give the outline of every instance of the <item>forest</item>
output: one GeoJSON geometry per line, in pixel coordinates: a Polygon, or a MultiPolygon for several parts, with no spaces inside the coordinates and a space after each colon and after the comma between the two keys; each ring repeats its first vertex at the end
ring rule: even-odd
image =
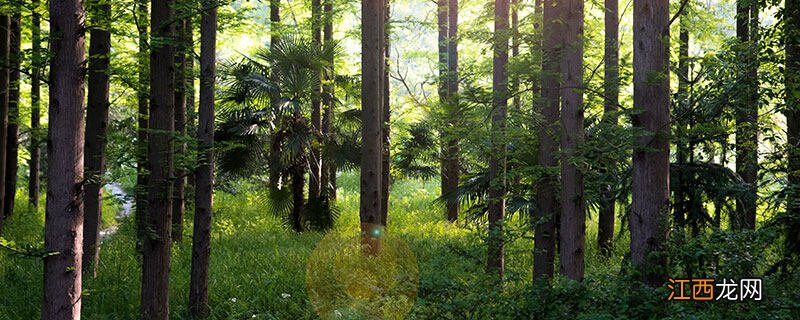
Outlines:
{"type": "Polygon", "coordinates": [[[800,0],[0,0],[0,320],[172,319],[800,319],[800,0]]]}

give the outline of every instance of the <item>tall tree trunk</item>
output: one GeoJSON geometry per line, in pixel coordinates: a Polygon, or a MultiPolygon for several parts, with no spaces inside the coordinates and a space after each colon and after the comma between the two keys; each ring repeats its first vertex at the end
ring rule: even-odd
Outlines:
{"type": "Polygon", "coordinates": [[[111,11],[110,2],[92,1],[89,6],[91,24],[94,26],[90,31],[88,86],[88,100],[86,117],[84,161],[86,181],[84,199],[85,210],[84,217],[84,238],[83,249],[84,253],[83,268],[87,275],[91,272],[92,276],[96,276],[97,264],[99,260],[99,252],[102,209],[102,188],[104,184],[103,177],[105,172],[106,160],[105,155],[109,114],[109,89],[110,83],[109,68],[111,41],[110,27],[111,23],[111,11]]]}
{"type": "Polygon", "coordinates": [[[632,263],[641,273],[641,280],[649,286],[660,286],[665,279],[666,258],[658,254],[662,249],[666,237],[669,194],[669,135],[670,125],[669,58],[669,1],[663,0],[638,1],[634,3],[634,106],[640,112],[632,117],[634,127],[644,133],[635,140],[632,167],[632,210],[630,218],[631,241],[630,245],[632,263]]]}
{"type": "MultiPolygon", "coordinates": [[[[520,39],[519,24],[519,20],[520,0],[510,0],[510,58],[512,61],[519,56],[520,39]]],[[[520,82],[522,73],[518,71],[509,76],[509,94],[511,97],[511,108],[514,112],[519,113],[522,111],[522,105],[521,100],[523,92],[520,91],[520,82]]],[[[516,174],[511,182],[512,185],[519,185],[523,176],[516,174]]],[[[519,125],[515,125],[515,129],[520,127],[519,125]]]]}
{"type": "Polygon", "coordinates": [[[336,164],[331,162],[329,168],[328,174],[329,178],[330,194],[330,198],[332,201],[336,201],[337,197],[337,192],[338,188],[337,183],[337,175],[338,169],[336,164]]]}
{"type": "Polygon", "coordinates": [[[39,180],[40,156],[41,152],[40,125],[40,106],[41,102],[40,95],[40,78],[42,61],[41,36],[41,15],[37,9],[40,7],[40,0],[32,0],[32,28],[31,32],[32,36],[31,40],[32,46],[32,64],[37,67],[32,68],[31,83],[31,131],[29,169],[28,199],[30,204],[37,208],[39,204],[40,181],[39,180]]]}
{"type": "MultiPolygon", "coordinates": [[[[449,0],[437,0],[437,7],[438,45],[438,62],[439,66],[438,89],[439,100],[441,106],[445,111],[446,120],[449,121],[450,100],[450,96],[448,88],[449,66],[449,13],[449,0]]],[[[452,182],[452,174],[449,170],[448,165],[448,146],[449,138],[452,134],[445,129],[440,130],[441,151],[440,174],[441,194],[443,196],[453,192],[455,188],[451,188],[452,182]]],[[[454,215],[450,210],[451,203],[456,203],[456,209],[459,202],[448,200],[446,207],[448,220],[452,222],[457,220],[457,211],[454,215]]]]}
{"type": "MultiPolygon", "coordinates": [[[[449,26],[448,21],[449,0],[438,0],[436,8],[436,22],[439,32],[438,44],[439,54],[439,74],[438,85],[439,103],[445,110],[449,109],[447,105],[449,98],[447,87],[448,58],[447,54],[448,49],[447,47],[449,31],[448,33],[449,26]]],[[[442,129],[439,133],[441,142],[441,149],[442,155],[440,172],[441,172],[440,182],[443,196],[453,191],[448,189],[450,180],[447,170],[447,138],[450,134],[446,130],[442,129]]],[[[448,211],[447,215],[450,222],[450,214],[448,211]]]]}
{"type": "Polygon", "coordinates": [[[381,195],[381,226],[387,226],[389,204],[389,195],[391,182],[390,167],[391,164],[390,159],[390,117],[391,113],[390,106],[390,91],[389,72],[390,50],[389,30],[390,12],[390,0],[385,0],[385,15],[384,24],[385,28],[384,37],[384,59],[383,82],[383,99],[382,122],[382,159],[381,186],[382,190],[381,195]]]}
{"type": "MultiPolygon", "coordinates": [[[[280,6],[281,0],[269,0],[270,6],[270,51],[273,52],[276,50],[282,35],[282,28],[280,12],[280,6]]],[[[269,183],[271,187],[278,187],[283,177],[278,172],[270,172],[269,183]]],[[[280,100],[280,94],[278,91],[270,93],[269,102],[271,106],[280,100]]],[[[276,70],[270,70],[270,78],[275,82],[279,81],[276,70]]],[[[276,154],[274,150],[280,147],[278,143],[273,142],[272,147],[273,151],[272,154],[276,154]]],[[[279,92],[280,88],[277,89],[279,92]]]]}
{"type": "Polygon", "coordinates": [[[216,54],[217,9],[215,0],[204,0],[203,5],[204,9],[201,16],[200,89],[200,99],[198,137],[200,141],[199,156],[196,172],[194,229],[192,240],[192,259],[189,304],[191,313],[195,316],[207,316],[209,311],[208,302],[208,281],[210,250],[210,234],[213,209],[214,161],[213,145],[214,141],[216,54]]]}
{"type": "MultiPolygon", "coordinates": [[[[457,127],[460,117],[458,101],[458,0],[449,0],[448,18],[447,59],[447,95],[448,113],[446,116],[450,127],[457,127]]],[[[443,194],[448,194],[454,192],[458,186],[460,173],[459,148],[459,141],[455,134],[447,133],[445,136],[443,155],[442,176],[442,186],[443,194]]],[[[459,214],[459,202],[455,199],[450,198],[445,205],[447,217],[450,222],[457,221],[459,214]]]]}
{"type": "Polygon", "coordinates": [[[82,1],[50,1],[50,32],[60,37],[51,37],[50,47],[53,54],[50,66],[48,153],[47,177],[48,181],[45,224],[45,252],[58,253],[44,258],[44,294],[41,319],[50,320],[70,319],[75,320],[80,319],[82,299],[83,185],[84,103],[85,82],[84,71],[85,56],[84,13],[82,1]]]}
{"type": "MultiPolygon", "coordinates": [[[[331,123],[333,119],[334,86],[333,82],[335,78],[334,67],[334,58],[336,57],[331,56],[328,62],[327,74],[324,75],[325,82],[323,86],[322,103],[323,103],[322,136],[326,144],[331,140],[331,123]]],[[[335,166],[331,162],[331,155],[325,155],[321,168],[321,186],[323,194],[330,200],[335,200],[336,193],[331,184],[336,178],[335,166]]],[[[327,44],[333,41],[333,0],[325,0],[324,7],[324,17],[323,42],[327,44]]]]}
{"type": "Polygon", "coordinates": [[[296,162],[290,170],[291,188],[293,203],[291,213],[291,219],[292,227],[295,232],[304,232],[304,222],[303,215],[305,208],[305,199],[304,195],[305,189],[305,176],[306,172],[305,159],[296,162]]]}
{"type": "MultiPolygon", "coordinates": [[[[520,40],[519,25],[519,18],[520,0],[510,0],[510,10],[511,46],[510,48],[511,58],[518,57],[519,53],[520,40]]],[[[519,77],[516,75],[510,77],[510,93],[512,96],[512,109],[519,111],[521,107],[521,99],[519,90],[520,84],[519,77]]]]}
{"type": "MultiPolygon", "coordinates": [[[[9,94],[9,72],[8,68],[0,68],[0,181],[5,182],[6,147],[8,120],[9,94]]],[[[6,66],[9,64],[10,34],[10,17],[7,15],[0,15],[0,66],[6,66]]],[[[5,196],[4,189],[5,183],[0,183],[0,208],[4,208],[5,196]]],[[[2,221],[4,218],[0,211],[0,232],[2,229],[2,221]]]]}
{"type": "MultiPolygon", "coordinates": [[[[19,142],[18,140],[19,120],[20,85],[21,47],[21,13],[18,11],[11,17],[10,26],[9,81],[10,86],[8,92],[9,97],[8,108],[8,117],[5,178],[5,198],[3,218],[8,218],[13,214],[17,182],[18,160],[18,154],[19,142]]],[[[18,4],[14,9],[19,10],[21,8],[18,4]]]]}
{"type": "MultiPolygon", "coordinates": [[[[306,183],[305,178],[309,168],[308,163],[309,154],[301,153],[294,158],[289,170],[290,188],[292,196],[292,207],[290,215],[293,230],[296,232],[301,232],[305,231],[306,224],[305,213],[306,209],[305,204],[305,191],[306,183]]],[[[292,132],[296,133],[309,131],[309,125],[306,123],[307,119],[299,112],[295,112],[292,117],[292,132]]]]}
{"type": "MultiPolygon", "coordinates": [[[[688,114],[690,119],[692,118],[691,106],[688,100],[688,78],[690,77],[689,62],[688,64],[690,35],[687,28],[688,20],[684,11],[681,15],[679,30],[679,45],[677,79],[678,77],[678,88],[677,95],[678,99],[677,110],[676,114],[688,114]]],[[[676,180],[674,193],[675,195],[673,213],[673,226],[679,232],[683,232],[689,203],[687,200],[688,193],[683,186],[683,175],[670,178],[676,180]]],[[[678,121],[677,126],[677,135],[684,139],[676,141],[676,160],[679,165],[687,164],[694,149],[689,144],[687,135],[688,131],[691,127],[686,123],[682,121],[678,121]]]]}
{"type": "Polygon", "coordinates": [[[584,142],[583,85],[583,15],[584,9],[583,0],[568,0],[561,4],[564,15],[564,30],[562,38],[564,42],[564,54],[561,61],[561,69],[563,80],[561,92],[562,100],[561,123],[562,129],[561,150],[561,201],[562,207],[560,221],[560,267],[561,274],[578,281],[582,280],[584,275],[585,207],[583,173],[570,158],[574,156],[584,142]]]}
{"type": "MultiPolygon", "coordinates": [[[[186,30],[186,39],[188,46],[186,52],[186,69],[185,73],[186,87],[186,104],[187,108],[186,117],[186,138],[198,137],[197,129],[198,121],[196,98],[195,81],[197,74],[194,69],[196,55],[194,49],[194,29],[191,16],[187,20],[188,26],[186,30]]],[[[185,198],[187,202],[193,199],[194,191],[193,189],[196,183],[196,174],[194,168],[185,168],[186,172],[186,184],[185,198]]],[[[187,154],[192,154],[195,150],[191,150],[197,146],[191,145],[187,145],[187,154]]]]}
{"type": "Polygon", "coordinates": [[[137,0],[136,5],[138,36],[138,48],[137,65],[138,69],[137,98],[138,107],[137,112],[137,148],[136,153],[137,159],[137,176],[135,193],[137,244],[137,250],[141,251],[141,245],[147,232],[146,228],[147,204],[147,158],[149,106],[149,69],[148,18],[148,0],[137,0]]]}
{"type": "Polygon", "coordinates": [[[489,177],[490,181],[488,215],[489,229],[487,271],[496,275],[502,280],[504,274],[504,254],[505,244],[503,226],[505,217],[507,188],[506,183],[506,153],[505,134],[507,123],[508,76],[507,71],[509,39],[509,0],[495,0],[494,29],[493,89],[493,109],[491,113],[491,121],[492,151],[489,161],[489,177]]]}
{"type": "Polygon", "coordinates": [[[784,40],[786,44],[786,64],[785,77],[786,97],[787,136],[788,148],[788,174],[790,190],[787,209],[788,223],[786,231],[786,256],[800,257],[800,190],[797,186],[800,186],[800,96],[796,93],[800,91],[800,2],[796,0],[785,0],[785,15],[784,40]]]}
{"type": "Polygon", "coordinates": [[[273,50],[280,38],[281,30],[280,5],[281,0],[269,0],[270,12],[270,45],[273,50]]]}
{"type": "MultiPolygon", "coordinates": [[[[311,101],[311,124],[313,139],[319,143],[313,143],[309,158],[309,168],[310,172],[309,177],[309,203],[313,199],[319,199],[321,192],[322,151],[321,144],[325,142],[321,139],[322,119],[322,97],[321,93],[322,87],[316,85],[312,88],[311,101]]],[[[315,46],[322,47],[322,36],[321,31],[323,26],[322,9],[321,0],[311,0],[311,9],[312,15],[311,19],[312,37],[315,46]]],[[[323,75],[320,71],[317,75],[321,80],[323,75]]]]}
{"type": "MultiPolygon", "coordinates": [[[[603,120],[612,127],[618,125],[618,118],[617,114],[619,101],[619,7],[618,0],[605,0],[605,24],[604,91],[604,111],[603,120]]],[[[613,239],[615,230],[615,210],[616,198],[612,185],[606,185],[602,191],[602,200],[598,216],[598,247],[601,254],[608,256],[613,252],[613,239]]]]}
{"type": "Polygon", "coordinates": [[[382,228],[381,219],[382,210],[381,206],[382,198],[382,131],[385,55],[385,1],[362,1],[362,110],[361,114],[362,122],[362,145],[360,187],[360,206],[361,240],[365,253],[371,255],[377,255],[380,251],[380,236],[382,228]]]}
{"type": "Polygon", "coordinates": [[[533,274],[535,280],[552,278],[554,271],[554,261],[556,245],[556,213],[558,209],[557,191],[558,187],[558,177],[554,173],[558,164],[556,157],[559,148],[558,137],[558,126],[560,107],[560,76],[558,70],[558,64],[560,52],[560,39],[562,26],[560,22],[554,0],[543,0],[543,33],[542,92],[542,121],[539,138],[538,162],[544,169],[544,175],[538,183],[536,209],[534,217],[535,229],[534,254],[534,267],[533,274]]]}
{"type": "Polygon", "coordinates": [[[174,59],[175,23],[174,0],[151,0],[151,16],[150,93],[150,109],[148,142],[147,215],[145,222],[147,233],[143,242],[143,255],[141,301],[141,319],[169,319],[169,274],[170,266],[172,210],[173,145],[175,101],[175,70],[174,59]]]}
{"type": "MultiPolygon", "coordinates": [[[[280,6],[281,0],[270,0],[270,51],[275,51],[282,35],[282,28],[280,12],[280,6]]],[[[270,175],[270,186],[277,187],[281,178],[279,174],[275,173],[270,175]]],[[[270,105],[277,103],[280,99],[280,92],[274,92],[270,94],[270,105]]],[[[277,72],[271,69],[270,74],[270,78],[274,81],[278,81],[277,72]]],[[[278,144],[273,143],[273,149],[278,148],[278,144]]]]}
{"type": "Polygon", "coordinates": [[[748,187],[747,194],[736,202],[736,213],[731,225],[735,229],[743,228],[754,229],[756,221],[756,210],[758,175],[758,109],[759,105],[758,56],[758,1],[750,0],[737,0],[736,29],[737,37],[744,49],[740,53],[739,64],[745,67],[739,71],[739,81],[744,87],[736,105],[736,171],[748,187]]]}
{"type": "MultiPolygon", "coordinates": [[[[182,156],[186,154],[187,148],[184,138],[186,134],[187,110],[187,81],[188,67],[187,60],[191,59],[189,55],[191,46],[192,45],[188,38],[188,30],[192,28],[191,18],[187,17],[178,21],[176,27],[177,39],[176,54],[174,58],[175,64],[175,98],[174,123],[175,133],[178,137],[175,150],[176,154],[182,156]]],[[[173,183],[172,226],[172,240],[178,242],[182,241],[185,209],[185,200],[186,168],[183,161],[176,163],[175,170],[175,179],[173,183]]],[[[186,2],[180,4],[180,12],[179,17],[189,15],[191,9],[186,2]]]]}
{"type": "Polygon", "coordinates": [[[449,0],[437,0],[437,15],[438,37],[438,64],[439,69],[438,90],[439,99],[441,104],[445,104],[448,98],[447,82],[448,62],[448,33],[449,25],[448,20],[449,0]]]}

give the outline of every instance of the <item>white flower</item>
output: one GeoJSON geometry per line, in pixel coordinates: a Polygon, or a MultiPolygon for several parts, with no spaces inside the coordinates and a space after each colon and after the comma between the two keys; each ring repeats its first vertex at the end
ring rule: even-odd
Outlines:
{"type": "Polygon", "coordinates": [[[287,293],[282,293],[281,296],[283,299],[287,299],[291,297],[291,295],[287,293]]]}
{"type": "Polygon", "coordinates": [[[338,317],[342,317],[343,316],[342,312],[338,310],[334,310],[334,314],[338,317]]]}
{"type": "Polygon", "coordinates": [[[230,301],[234,303],[238,302],[236,301],[238,300],[234,297],[235,298],[231,298],[230,301]]]}

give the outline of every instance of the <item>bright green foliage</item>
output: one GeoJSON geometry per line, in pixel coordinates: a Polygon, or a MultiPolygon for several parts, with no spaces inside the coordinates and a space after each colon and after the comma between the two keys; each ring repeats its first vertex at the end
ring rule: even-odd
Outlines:
{"type": "MultiPolygon", "coordinates": [[[[500,291],[484,273],[487,191],[491,185],[487,172],[491,94],[492,2],[460,0],[458,105],[436,99],[437,73],[435,3],[430,1],[392,0],[390,27],[391,141],[392,177],[387,234],[403,240],[416,258],[420,282],[408,319],[635,319],[647,318],[800,319],[800,273],[782,264],[785,225],[794,220],[783,210],[797,186],[788,184],[785,109],[783,15],[781,1],[761,1],[758,61],[741,61],[742,44],[733,39],[735,0],[691,1],[671,1],[672,89],[676,94],[680,78],[687,81],[687,91],[673,96],[671,130],[671,190],[686,190],[681,204],[673,192],[670,216],[686,218],[672,229],[664,254],[668,255],[670,277],[764,277],[764,302],[668,303],[666,288],[651,289],[635,285],[627,261],[632,143],[639,134],[630,124],[631,116],[643,109],[632,105],[632,1],[620,1],[620,87],[619,124],[603,123],[603,2],[586,2],[584,42],[586,141],[569,160],[584,172],[587,205],[586,279],[580,284],[557,277],[551,286],[531,286],[532,217],[540,178],[548,171],[536,162],[542,121],[540,102],[542,23],[532,0],[519,1],[519,54],[509,59],[508,76],[519,85],[509,112],[509,126],[501,143],[508,145],[509,214],[505,224],[507,278],[500,291]],[[759,147],[758,229],[730,231],[729,218],[746,187],[735,173],[735,109],[732,104],[747,90],[737,80],[737,70],[758,63],[759,93],[759,147]],[[595,247],[597,211],[607,185],[612,187],[618,212],[614,251],[602,258],[595,247]],[[438,174],[442,139],[458,136],[463,176],[455,193],[440,196],[438,174]],[[690,31],[689,75],[677,74],[679,25],[690,31]],[[455,225],[443,221],[442,199],[458,198],[463,213],[455,225]],[[451,114],[459,114],[455,125],[447,125],[451,114]]],[[[217,130],[218,166],[212,234],[210,293],[211,319],[317,319],[315,310],[307,295],[306,272],[310,256],[328,228],[344,234],[358,231],[359,178],[356,174],[360,152],[359,1],[335,0],[333,16],[335,46],[315,47],[310,43],[310,1],[281,1],[282,42],[273,53],[266,49],[271,34],[267,1],[221,1],[218,46],[220,61],[217,130]],[[304,202],[309,232],[291,233],[285,227],[293,204],[291,171],[318,141],[309,130],[311,88],[320,86],[319,70],[335,71],[334,119],[323,152],[339,170],[337,202],[304,202]]],[[[138,37],[133,0],[112,1],[114,19],[107,179],[133,195],[136,172],[138,37]]],[[[139,308],[140,267],[133,218],[115,221],[121,201],[105,195],[103,228],[119,225],[119,231],[103,243],[97,279],[84,279],[83,315],[87,319],[135,319],[139,308]]],[[[23,190],[18,190],[15,215],[7,220],[0,243],[0,319],[36,319],[41,305],[41,257],[50,254],[41,250],[44,213],[27,207],[23,190]]],[[[20,143],[26,147],[35,135],[42,142],[46,136],[47,85],[42,87],[42,130],[30,130],[30,72],[38,69],[47,79],[47,52],[32,52],[30,10],[43,13],[43,37],[48,37],[46,4],[24,12],[20,143]]],[[[170,291],[172,319],[185,319],[192,241],[174,244],[170,291]]],[[[19,186],[27,185],[27,148],[20,148],[19,186]]],[[[198,40],[199,9],[194,1],[185,1],[194,22],[195,46],[198,40]]],[[[197,157],[191,151],[176,157],[177,165],[189,168],[197,157]]],[[[342,319],[365,319],[355,309],[342,313],[342,319]]],[[[175,137],[195,151],[196,141],[190,136],[175,137]]],[[[187,223],[192,220],[189,200],[187,223]]]]}
{"type": "MultiPolygon", "coordinates": [[[[269,182],[262,186],[266,191],[267,206],[276,216],[284,218],[284,223],[298,231],[305,229],[305,225],[316,230],[325,230],[332,227],[338,214],[328,197],[317,198],[309,197],[308,205],[302,202],[302,190],[309,163],[315,155],[312,150],[327,147],[330,151],[341,145],[340,141],[351,144],[350,150],[359,144],[350,138],[356,135],[340,135],[338,129],[328,138],[313,130],[309,120],[312,110],[313,90],[322,84],[321,73],[330,73],[331,67],[330,63],[340,50],[336,41],[321,46],[315,45],[310,39],[297,35],[285,35],[274,45],[260,49],[251,57],[244,57],[238,62],[229,62],[223,69],[220,121],[214,137],[222,147],[218,150],[220,171],[229,183],[238,177],[255,181],[264,176],[269,182]],[[297,207],[302,207],[302,218],[294,216],[297,207]],[[299,229],[297,219],[302,219],[299,229]],[[295,189],[298,183],[300,190],[295,189]]],[[[343,163],[335,163],[340,156],[334,153],[324,153],[330,155],[322,161],[330,161],[343,168],[343,163]]],[[[343,155],[354,164],[357,152],[343,155]]],[[[334,104],[342,104],[333,97],[334,104]]]]}
{"type": "MultiPolygon", "coordinates": [[[[667,288],[636,288],[630,278],[620,271],[625,243],[620,244],[613,259],[602,258],[593,246],[587,246],[587,278],[582,284],[558,278],[552,288],[532,287],[530,280],[531,239],[513,236],[507,252],[507,282],[502,292],[492,289],[483,268],[485,230],[451,226],[431,204],[438,194],[438,181],[400,180],[393,185],[389,221],[392,234],[405,242],[416,257],[419,273],[418,298],[406,319],[527,319],[534,315],[538,319],[621,319],[654,318],[752,318],[791,319],[799,306],[795,294],[800,288],[797,274],[765,276],[765,300],[730,303],[694,303],[666,302],[667,288]]],[[[237,195],[220,191],[216,193],[213,225],[210,289],[211,319],[286,319],[318,319],[307,295],[305,271],[310,255],[325,234],[314,232],[296,234],[282,228],[279,220],[260,206],[246,184],[232,187],[237,195]]],[[[135,319],[138,308],[139,262],[132,252],[135,240],[132,220],[126,219],[119,232],[104,242],[97,279],[86,279],[84,290],[84,316],[88,319],[135,319]]],[[[762,270],[772,258],[771,233],[765,231],[740,235],[728,234],[710,237],[696,243],[672,244],[676,253],[718,257],[721,268],[708,270],[708,276],[735,276],[747,274],[740,268],[750,265],[762,270]]],[[[39,316],[41,279],[39,259],[15,255],[0,249],[0,281],[4,284],[3,291],[15,293],[0,295],[0,310],[15,310],[1,315],[0,319],[31,319],[39,316]]],[[[172,318],[181,319],[187,316],[185,296],[191,255],[189,243],[181,243],[174,246],[171,279],[172,318]]],[[[341,233],[358,232],[358,175],[344,172],[339,179],[342,214],[337,228],[341,233]]],[[[18,242],[35,243],[41,236],[42,213],[24,212],[9,222],[7,235],[18,242]]],[[[593,239],[596,229],[590,218],[587,239],[593,239]]],[[[523,227],[512,221],[510,230],[519,230],[523,227]]],[[[621,235],[619,241],[624,242],[628,235],[621,235]]],[[[355,316],[346,319],[367,319],[355,316]]]]}

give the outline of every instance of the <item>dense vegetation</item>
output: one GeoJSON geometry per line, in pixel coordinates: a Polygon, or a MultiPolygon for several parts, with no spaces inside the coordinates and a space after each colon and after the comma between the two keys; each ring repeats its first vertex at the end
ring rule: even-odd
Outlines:
{"type": "MultiPolygon", "coordinates": [[[[454,228],[439,215],[431,214],[430,203],[438,196],[437,182],[411,179],[394,183],[391,198],[392,231],[400,235],[413,251],[419,264],[419,298],[407,319],[528,319],[533,313],[539,318],[663,318],[676,317],[753,319],[768,318],[791,318],[798,307],[796,296],[798,278],[768,277],[764,282],[765,301],[705,303],[687,303],[665,302],[666,290],[634,289],[631,280],[619,271],[627,240],[622,237],[614,259],[603,258],[595,247],[587,247],[587,278],[583,285],[560,279],[551,287],[531,286],[531,240],[523,238],[512,241],[507,250],[507,282],[502,290],[489,290],[491,281],[484,272],[485,242],[473,228],[454,228]]],[[[287,319],[315,319],[316,315],[307,298],[304,270],[311,252],[325,234],[316,232],[296,234],[281,227],[280,219],[270,214],[255,198],[246,196],[252,185],[236,186],[237,194],[217,192],[210,272],[214,279],[210,286],[211,319],[287,319]]],[[[138,258],[130,252],[135,243],[135,232],[129,220],[123,220],[122,229],[103,244],[101,264],[96,279],[87,279],[84,294],[84,317],[96,319],[137,319],[138,291],[129,289],[140,286],[138,258]]],[[[41,269],[39,260],[4,253],[2,266],[4,289],[17,294],[2,295],[1,305],[15,309],[15,313],[3,313],[4,320],[37,318],[41,301],[41,269]]],[[[188,286],[190,244],[185,242],[174,246],[171,288],[174,300],[170,310],[172,318],[184,318],[189,310],[184,296],[188,286]]],[[[344,173],[340,179],[340,204],[343,214],[338,222],[343,232],[353,232],[357,228],[358,178],[355,173],[344,173]]],[[[20,211],[32,222],[8,224],[7,237],[34,242],[41,238],[42,213],[20,211]]],[[[693,248],[695,254],[709,253],[713,249],[693,248]]],[[[587,237],[596,235],[596,227],[588,227],[587,237]]],[[[738,252],[739,248],[729,248],[720,242],[721,249],[738,252]]],[[[731,268],[724,271],[727,276],[737,269],[731,268]]]]}
{"type": "MultiPolygon", "coordinates": [[[[618,0],[373,1],[65,0],[0,2],[0,320],[9,319],[548,319],[640,319],[645,318],[800,319],[800,69],[800,6],[797,1],[717,0],[712,1],[618,0]],[[762,280],[761,298],[727,301],[718,285],[711,301],[673,301],[675,279],[712,279],[716,284],[753,278],[762,280]]],[[[697,286],[685,290],[695,300],[697,286]]]]}

